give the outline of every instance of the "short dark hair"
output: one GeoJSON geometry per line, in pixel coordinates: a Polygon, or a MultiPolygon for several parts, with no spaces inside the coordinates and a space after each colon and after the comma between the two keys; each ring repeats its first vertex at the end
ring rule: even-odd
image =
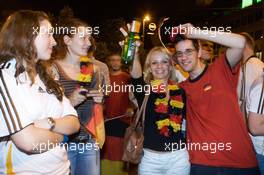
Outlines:
{"type": "Polygon", "coordinates": [[[199,48],[199,44],[197,39],[190,39],[186,37],[186,36],[181,34],[177,34],[175,38],[175,45],[180,42],[183,41],[188,40],[192,41],[194,47],[198,52],[199,48]]]}

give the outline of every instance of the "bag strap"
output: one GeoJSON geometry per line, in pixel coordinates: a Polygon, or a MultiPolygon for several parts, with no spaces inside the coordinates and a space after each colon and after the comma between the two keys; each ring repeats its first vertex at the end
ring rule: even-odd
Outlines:
{"type": "Polygon", "coordinates": [[[148,99],[149,95],[145,95],[144,99],[140,108],[137,112],[136,115],[136,119],[134,124],[136,127],[138,123],[140,118],[141,118],[141,115],[142,117],[142,123],[144,123],[145,118],[145,114],[146,106],[148,99]],[[142,114],[142,113],[143,111],[143,115],[140,114],[142,114]]]}

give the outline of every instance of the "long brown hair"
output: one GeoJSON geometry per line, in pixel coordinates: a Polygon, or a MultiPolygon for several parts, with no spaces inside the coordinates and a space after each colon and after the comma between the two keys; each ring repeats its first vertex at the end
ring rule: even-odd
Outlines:
{"type": "Polygon", "coordinates": [[[72,10],[69,8],[65,8],[60,11],[60,14],[58,18],[56,26],[58,29],[59,30],[55,33],[54,37],[57,43],[57,44],[53,53],[52,54],[52,60],[57,59],[63,59],[65,58],[68,51],[67,45],[65,44],[64,40],[64,36],[66,35],[70,37],[73,37],[76,32],[72,32],[72,31],[77,30],[78,27],[89,27],[89,25],[85,22],[79,19],[74,17],[73,14],[72,10]]]}
{"type": "Polygon", "coordinates": [[[0,64],[8,61],[12,59],[16,59],[16,68],[15,77],[17,78],[20,73],[27,72],[32,83],[32,85],[35,81],[35,76],[39,73],[40,78],[46,86],[48,93],[56,95],[57,99],[62,100],[63,92],[59,85],[53,80],[47,71],[47,67],[45,63],[41,61],[36,62],[37,58],[37,51],[34,42],[39,32],[40,28],[40,22],[44,20],[49,20],[48,16],[44,12],[38,11],[25,10],[21,10],[14,13],[8,17],[2,28],[0,32],[0,64]]]}

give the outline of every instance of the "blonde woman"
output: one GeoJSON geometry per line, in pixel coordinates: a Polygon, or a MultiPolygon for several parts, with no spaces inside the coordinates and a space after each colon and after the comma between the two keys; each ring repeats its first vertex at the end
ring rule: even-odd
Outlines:
{"type": "MultiPolygon", "coordinates": [[[[176,175],[174,174],[188,175],[190,170],[189,156],[184,144],[185,137],[184,139],[181,128],[182,121],[185,116],[185,98],[184,91],[178,86],[174,71],[175,71],[170,58],[170,54],[162,47],[155,47],[148,53],[144,68],[144,79],[143,76],[138,54],[136,54],[131,72],[132,80],[134,87],[150,85],[151,89],[146,107],[144,127],[144,143],[143,147],[144,155],[139,166],[139,174],[142,175],[176,175]]],[[[134,94],[140,107],[141,106],[145,94],[150,92],[139,92],[139,88],[135,88],[134,94]]]]}

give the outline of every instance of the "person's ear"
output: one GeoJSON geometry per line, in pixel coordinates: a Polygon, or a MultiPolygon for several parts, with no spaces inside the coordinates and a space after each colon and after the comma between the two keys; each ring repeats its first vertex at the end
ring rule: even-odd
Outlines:
{"type": "Polygon", "coordinates": [[[71,43],[71,39],[68,35],[64,35],[66,36],[63,36],[64,43],[67,45],[69,45],[71,43]]]}

